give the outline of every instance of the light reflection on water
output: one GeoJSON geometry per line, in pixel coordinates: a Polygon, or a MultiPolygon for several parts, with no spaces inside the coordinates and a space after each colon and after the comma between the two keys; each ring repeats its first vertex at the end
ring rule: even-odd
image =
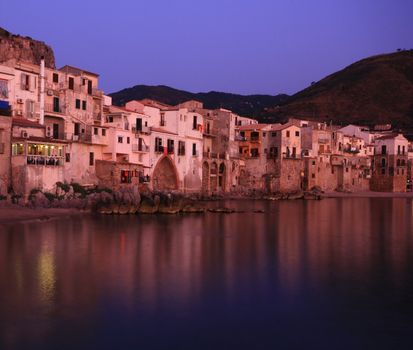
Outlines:
{"type": "Polygon", "coordinates": [[[201,348],[224,347],[251,348],[259,338],[262,347],[277,345],[297,346],[312,344],[322,348],[341,348],[386,347],[396,344],[401,348],[407,343],[407,329],[413,326],[413,220],[411,199],[332,199],[318,202],[304,201],[269,202],[255,201],[227,202],[227,206],[235,206],[247,212],[229,215],[213,214],[184,216],[92,217],[6,226],[0,232],[0,348],[61,348],[65,342],[69,348],[90,348],[91,344],[104,348],[133,345],[145,348],[201,348]],[[265,214],[251,213],[251,209],[265,209],[265,214]]]}

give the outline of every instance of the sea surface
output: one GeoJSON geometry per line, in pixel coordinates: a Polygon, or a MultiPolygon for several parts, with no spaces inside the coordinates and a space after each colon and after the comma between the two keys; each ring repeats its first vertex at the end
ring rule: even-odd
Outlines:
{"type": "Polygon", "coordinates": [[[413,349],[413,199],[394,198],[342,198],[317,201],[243,201],[215,202],[211,206],[226,206],[236,208],[245,212],[230,214],[208,213],[204,215],[90,216],[0,226],[0,349],[311,349],[413,349]]]}

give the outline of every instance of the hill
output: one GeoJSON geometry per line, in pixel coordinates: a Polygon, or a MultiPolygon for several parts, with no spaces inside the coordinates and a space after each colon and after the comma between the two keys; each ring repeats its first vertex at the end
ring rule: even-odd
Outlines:
{"type": "Polygon", "coordinates": [[[353,123],[369,125],[390,123],[395,127],[407,130],[413,130],[413,50],[369,57],[357,62],[327,77],[307,88],[291,96],[280,106],[268,109],[264,119],[277,121],[286,119],[291,116],[306,119],[322,120],[339,124],[353,123]]]}
{"type": "Polygon", "coordinates": [[[34,64],[39,65],[42,55],[45,59],[45,65],[50,68],[55,68],[55,59],[53,49],[41,41],[35,40],[31,38],[13,34],[0,27],[0,63],[13,59],[34,64]]]}
{"type": "Polygon", "coordinates": [[[258,117],[264,112],[266,108],[272,107],[286,100],[288,95],[281,94],[276,96],[266,95],[242,95],[213,91],[205,93],[193,93],[186,91],[175,89],[164,85],[157,86],[138,85],[110,94],[113,100],[113,104],[121,106],[131,100],[140,100],[146,98],[157,100],[164,103],[172,105],[176,105],[183,102],[194,99],[204,103],[204,107],[209,109],[222,108],[229,109],[241,115],[247,116],[258,117]]]}

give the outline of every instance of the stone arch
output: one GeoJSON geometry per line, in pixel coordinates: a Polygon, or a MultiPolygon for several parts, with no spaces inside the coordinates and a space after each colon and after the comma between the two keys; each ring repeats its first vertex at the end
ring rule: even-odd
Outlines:
{"type": "Polygon", "coordinates": [[[210,168],[208,162],[204,161],[202,167],[202,190],[203,194],[209,194],[210,188],[210,168]]]}
{"type": "Polygon", "coordinates": [[[210,191],[214,193],[215,192],[217,192],[218,186],[218,166],[216,162],[212,162],[210,170],[210,191]]]}
{"type": "Polygon", "coordinates": [[[221,191],[225,191],[226,187],[225,185],[226,177],[226,167],[224,163],[222,163],[219,165],[218,182],[218,186],[221,191]]]}
{"type": "Polygon", "coordinates": [[[163,156],[158,162],[155,167],[153,173],[152,177],[153,189],[162,191],[169,190],[179,190],[178,179],[179,179],[178,174],[176,167],[171,159],[167,156],[163,156]]]}

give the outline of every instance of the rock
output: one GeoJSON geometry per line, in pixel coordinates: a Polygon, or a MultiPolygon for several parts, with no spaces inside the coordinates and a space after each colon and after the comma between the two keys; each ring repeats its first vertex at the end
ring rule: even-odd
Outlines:
{"type": "Polygon", "coordinates": [[[256,209],[252,211],[255,213],[265,213],[265,211],[261,209],[256,209]]]}
{"type": "Polygon", "coordinates": [[[206,209],[203,207],[195,205],[189,204],[188,204],[184,206],[182,210],[183,213],[205,213],[206,209]]]}
{"type": "Polygon", "coordinates": [[[159,195],[157,200],[155,199],[156,195],[153,200],[147,197],[144,198],[140,204],[139,210],[138,211],[139,213],[148,214],[153,214],[157,212],[159,207],[159,200],[160,202],[159,195]]]}
{"type": "Polygon", "coordinates": [[[304,196],[302,192],[298,192],[296,193],[292,193],[288,194],[288,199],[292,200],[303,199],[304,196]]]}
{"type": "Polygon", "coordinates": [[[119,214],[124,215],[129,214],[130,209],[130,205],[123,204],[119,206],[119,211],[118,209],[119,214]]]}
{"type": "Polygon", "coordinates": [[[119,214],[119,205],[115,203],[113,203],[110,207],[113,214],[119,214]]]}
{"type": "Polygon", "coordinates": [[[236,211],[230,208],[222,207],[220,208],[209,208],[208,210],[209,212],[218,213],[224,213],[226,214],[233,213],[236,211]]]}

